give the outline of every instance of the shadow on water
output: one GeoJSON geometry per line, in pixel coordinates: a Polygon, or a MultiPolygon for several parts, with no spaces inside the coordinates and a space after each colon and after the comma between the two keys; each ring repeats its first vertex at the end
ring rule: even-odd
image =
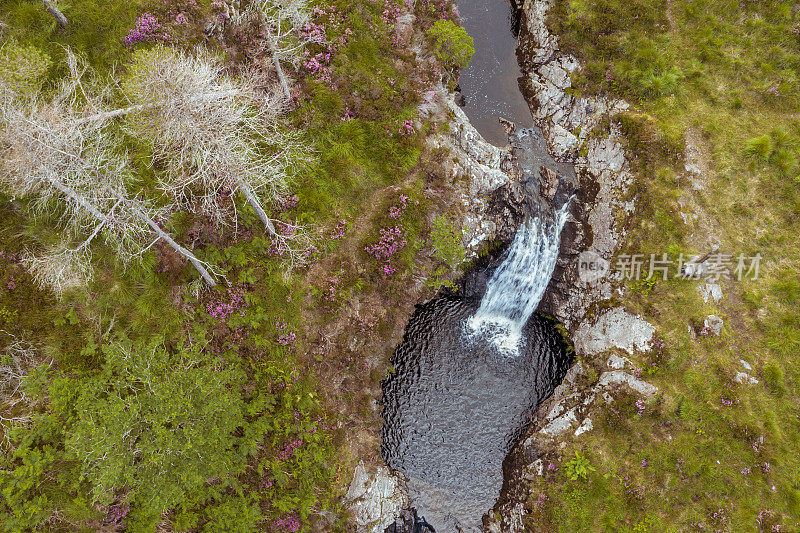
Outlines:
{"type": "Polygon", "coordinates": [[[521,128],[528,128],[534,124],[528,105],[519,89],[519,79],[522,75],[516,57],[518,19],[508,0],[457,0],[462,25],[473,38],[476,51],[469,64],[459,75],[459,85],[465,101],[463,108],[470,121],[487,141],[498,146],[507,145],[507,135],[497,120],[501,117],[511,121],[521,128]]]}

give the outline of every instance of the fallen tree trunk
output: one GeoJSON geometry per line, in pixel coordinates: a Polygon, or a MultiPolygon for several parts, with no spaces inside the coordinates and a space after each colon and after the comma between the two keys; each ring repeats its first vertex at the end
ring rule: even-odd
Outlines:
{"type": "MultiPolygon", "coordinates": [[[[141,220],[147,224],[159,238],[163,240],[176,251],[191,262],[191,263],[200,274],[210,287],[214,287],[218,284],[202,262],[191,252],[176,242],[172,237],[159,227],[157,223],[143,211],[136,206],[131,206],[127,206],[141,220]]],[[[107,216],[103,214],[85,198],[66,185],[55,179],[50,178],[49,182],[57,189],[73,201],[90,213],[102,223],[104,223],[108,220],[107,216]]],[[[124,203],[129,204],[122,196],[112,189],[106,188],[124,203]]]]}
{"type": "Polygon", "coordinates": [[[66,27],[69,23],[69,21],[63,13],[49,0],[41,0],[48,12],[55,17],[61,27],[66,27]]]}

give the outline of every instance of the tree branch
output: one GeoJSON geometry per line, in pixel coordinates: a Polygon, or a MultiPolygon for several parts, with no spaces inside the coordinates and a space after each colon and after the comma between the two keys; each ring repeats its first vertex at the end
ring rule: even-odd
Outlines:
{"type": "Polygon", "coordinates": [[[58,8],[54,6],[50,0],[41,0],[48,12],[49,12],[55,17],[61,27],[65,27],[69,24],[69,20],[66,17],[58,8]]]}

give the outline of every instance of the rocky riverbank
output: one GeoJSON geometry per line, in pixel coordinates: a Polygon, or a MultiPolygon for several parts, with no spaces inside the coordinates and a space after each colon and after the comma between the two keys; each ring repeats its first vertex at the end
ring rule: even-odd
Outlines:
{"type": "Polygon", "coordinates": [[[576,200],[571,210],[572,217],[562,235],[559,261],[539,310],[552,314],[564,324],[574,343],[576,362],[551,398],[539,407],[527,434],[506,461],[506,483],[503,496],[485,523],[488,531],[523,532],[528,493],[526,480],[543,473],[545,457],[565,447],[567,439],[577,438],[593,428],[592,416],[606,405],[614,403],[616,392],[646,396],[653,396],[659,390],[639,377],[640,373],[623,354],[651,350],[655,329],[644,320],[610,304],[618,289],[610,279],[581,276],[579,259],[589,258],[596,263],[607,266],[626,237],[626,221],[636,207],[630,192],[633,179],[620,132],[612,124],[603,132],[599,127],[604,120],[628,109],[626,102],[606,97],[579,97],[571,94],[571,74],[580,68],[579,60],[559,50],[558,38],[549,32],[545,19],[553,0],[519,0],[522,24],[518,54],[524,74],[523,86],[537,124],[542,130],[553,158],[573,164],[577,179],[576,200]]]}
{"type": "MultiPolygon", "coordinates": [[[[420,108],[420,118],[449,124],[449,129],[428,138],[432,146],[450,153],[446,169],[459,185],[456,195],[461,205],[465,230],[464,243],[469,257],[475,257],[491,243],[510,241],[530,206],[525,204],[532,199],[558,207],[571,197],[570,218],[562,235],[559,261],[539,309],[562,321],[574,342],[577,362],[552,397],[541,405],[524,437],[506,461],[506,481],[501,499],[485,521],[487,531],[522,532],[527,494],[525,480],[542,473],[543,457],[565,446],[565,439],[578,437],[592,428],[592,411],[611,401],[618,390],[649,396],[658,390],[641,379],[630,361],[621,355],[602,356],[610,349],[621,352],[649,351],[655,329],[644,320],[621,309],[602,305],[613,298],[616,286],[608,279],[581,280],[578,257],[586,253],[600,261],[610,261],[626,236],[625,221],[636,207],[628,192],[633,180],[620,132],[612,126],[599,134],[602,121],[629,108],[626,103],[615,99],[577,97],[570,94],[570,75],[581,67],[577,59],[559,51],[557,37],[549,33],[545,20],[553,0],[526,0],[518,6],[522,23],[518,53],[524,76],[522,87],[541,135],[531,130],[514,131],[514,124],[508,124],[510,145],[500,148],[485,141],[458,106],[453,95],[442,85],[431,92],[420,108]],[[599,379],[586,379],[589,372],[597,375],[599,379]]],[[[348,494],[359,530],[379,533],[394,522],[400,509],[407,505],[402,474],[381,470],[370,474],[360,468],[348,494]]]]}

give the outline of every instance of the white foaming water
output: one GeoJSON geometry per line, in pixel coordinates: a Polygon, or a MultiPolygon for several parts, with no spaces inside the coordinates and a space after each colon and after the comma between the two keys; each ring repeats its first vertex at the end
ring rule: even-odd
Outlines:
{"type": "Polygon", "coordinates": [[[479,309],[467,322],[473,333],[482,333],[490,337],[501,351],[517,354],[522,337],[522,329],[539,304],[554,270],[558,256],[561,232],[568,217],[569,200],[563,207],[555,213],[554,220],[548,223],[540,217],[529,219],[519,228],[509,249],[508,256],[494,272],[489,281],[479,309]]]}

